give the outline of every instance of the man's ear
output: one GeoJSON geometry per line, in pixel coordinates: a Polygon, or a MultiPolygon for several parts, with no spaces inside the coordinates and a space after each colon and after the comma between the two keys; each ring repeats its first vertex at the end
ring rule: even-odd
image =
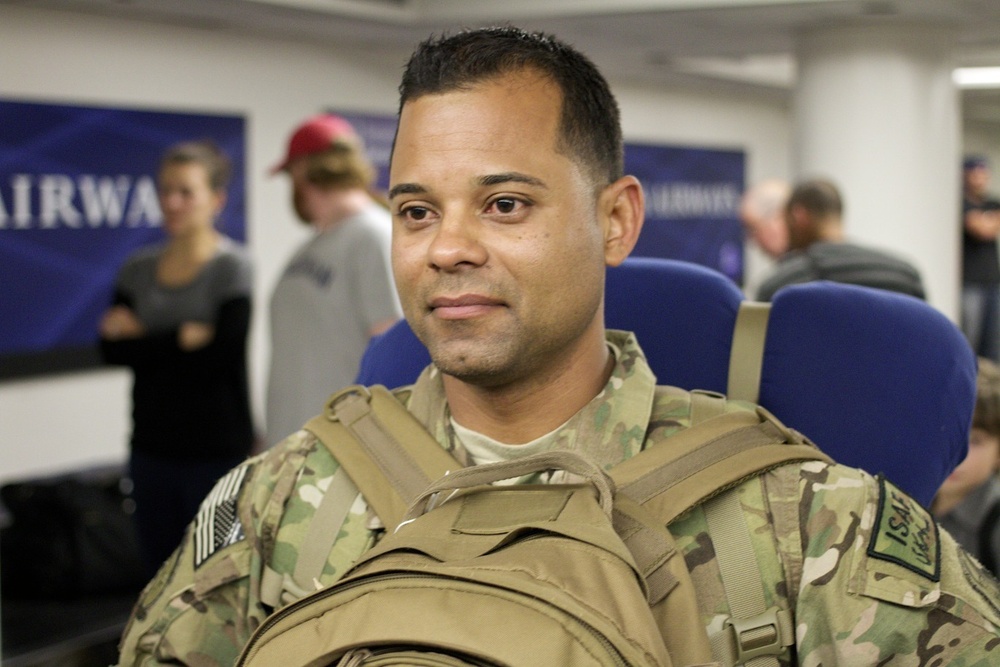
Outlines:
{"type": "Polygon", "coordinates": [[[803,205],[795,204],[789,207],[787,219],[791,225],[793,225],[798,228],[809,227],[810,215],[807,209],[803,205]]]}
{"type": "Polygon", "coordinates": [[[640,182],[634,176],[624,176],[603,189],[598,200],[598,210],[604,233],[604,241],[605,261],[608,266],[618,266],[629,256],[639,237],[644,219],[644,196],[640,182]]]}
{"type": "Polygon", "coordinates": [[[227,202],[227,191],[219,189],[215,192],[216,204],[215,216],[220,215],[224,208],[227,202]]]}

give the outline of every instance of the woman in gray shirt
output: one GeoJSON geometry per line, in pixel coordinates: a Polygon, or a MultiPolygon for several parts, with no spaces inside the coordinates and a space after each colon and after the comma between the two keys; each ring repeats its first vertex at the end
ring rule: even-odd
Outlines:
{"type": "Polygon", "coordinates": [[[254,439],[247,384],[246,344],[251,312],[252,265],[244,248],[215,229],[214,221],[225,204],[230,162],[214,145],[206,142],[185,142],[169,149],[160,163],[158,191],[167,241],[135,252],[118,272],[113,302],[100,323],[101,350],[107,363],[131,367],[134,377],[129,469],[133,484],[140,544],[150,570],[154,570],[168,557],[215,481],[250,453],[254,439]]]}

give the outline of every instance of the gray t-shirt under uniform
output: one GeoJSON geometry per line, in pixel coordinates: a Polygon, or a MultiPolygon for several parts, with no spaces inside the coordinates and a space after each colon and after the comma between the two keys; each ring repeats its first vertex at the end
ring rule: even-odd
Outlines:
{"type": "Polygon", "coordinates": [[[353,382],[369,338],[368,333],[375,324],[401,316],[391,274],[389,254],[391,223],[388,211],[375,204],[362,212],[315,236],[294,254],[273,291],[270,304],[271,355],[266,406],[267,445],[272,445],[301,427],[304,422],[321,411],[324,400],[333,392],[353,382]]]}

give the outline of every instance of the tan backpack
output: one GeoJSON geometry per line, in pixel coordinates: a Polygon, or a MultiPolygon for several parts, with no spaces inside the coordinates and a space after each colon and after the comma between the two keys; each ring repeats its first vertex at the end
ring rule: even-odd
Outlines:
{"type": "MultiPolygon", "coordinates": [[[[725,398],[701,392],[693,393],[693,426],[615,467],[608,473],[574,452],[557,451],[507,462],[462,468],[386,389],[354,387],[334,395],[325,414],[306,425],[332,451],[389,531],[339,582],[278,609],[254,633],[237,664],[246,666],[405,665],[510,665],[634,665],[639,666],[773,664],[794,638],[790,611],[767,607],[738,498],[722,492],[749,476],[789,461],[828,458],[763,410],[725,412],[725,398]],[[702,623],[690,575],[666,525],[697,504],[704,504],[724,579],[741,581],[726,588],[735,618],[710,640],[702,623]],[[563,468],[584,481],[573,484],[496,486],[491,483],[533,472],[563,468]]],[[[308,530],[291,583],[282,576],[283,601],[296,597],[322,568],[340,520],[325,499],[308,530]]]]}

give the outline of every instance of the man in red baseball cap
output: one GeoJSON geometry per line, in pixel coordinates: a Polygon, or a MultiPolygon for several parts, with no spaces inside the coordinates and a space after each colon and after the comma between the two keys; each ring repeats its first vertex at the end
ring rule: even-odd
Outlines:
{"type": "MultiPolygon", "coordinates": [[[[329,149],[335,142],[340,141],[346,143],[360,141],[352,126],[344,118],[331,114],[319,114],[304,121],[294,132],[290,138],[285,158],[270,170],[273,175],[285,170],[298,158],[323,152],[329,149]]],[[[361,159],[365,159],[362,153],[361,159]]]]}
{"type": "Polygon", "coordinates": [[[291,134],[284,159],[272,168],[272,174],[287,173],[292,181],[294,211],[302,222],[312,227],[316,234],[294,253],[273,291],[270,304],[271,356],[266,405],[267,445],[272,445],[299,428],[316,411],[331,392],[354,381],[359,362],[370,337],[384,331],[401,316],[391,274],[389,254],[392,221],[380,197],[373,190],[375,171],[354,128],[343,117],[323,113],[307,119],[291,134]]]}

